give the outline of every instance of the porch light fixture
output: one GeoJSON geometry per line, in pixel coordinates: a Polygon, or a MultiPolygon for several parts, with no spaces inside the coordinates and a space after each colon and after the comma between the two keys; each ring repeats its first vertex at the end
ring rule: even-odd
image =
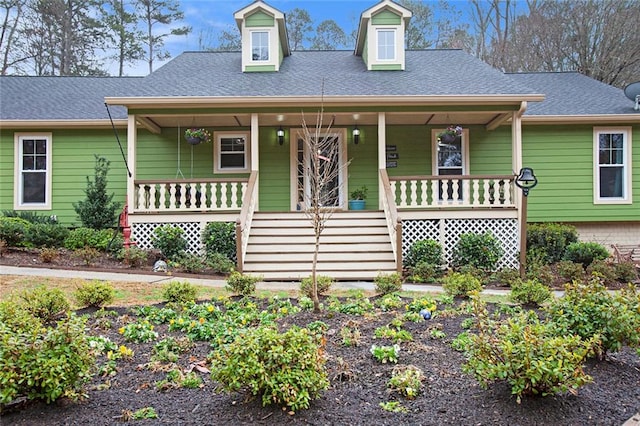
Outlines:
{"type": "Polygon", "coordinates": [[[533,169],[526,167],[522,167],[514,183],[523,191],[523,196],[521,202],[521,213],[520,236],[520,266],[519,270],[521,278],[525,279],[526,269],[526,251],[527,247],[526,245],[527,231],[526,227],[527,221],[527,202],[529,191],[537,185],[538,180],[534,173],[533,169]]]}
{"type": "Polygon", "coordinates": [[[284,142],[284,137],[285,133],[281,126],[280,126],[276,133],[277,135],[277,139],[280,146],[282,146],[284,142]]]}
{"type": "Polygon", "coordinates": [[[357,125],[356,124],[352,132],[353,140],[354,144],[358,145],[360,136],[360,131],[357,125]]]}

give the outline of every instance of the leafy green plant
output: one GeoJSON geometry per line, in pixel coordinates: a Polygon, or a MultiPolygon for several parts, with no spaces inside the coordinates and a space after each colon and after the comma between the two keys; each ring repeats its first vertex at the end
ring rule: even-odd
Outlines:
{"type": "Polygon", "coordinates": [[[46,224],[54,224],[58,223],[57,217],[55,215],[51,215],[41,214],[36,211],[12,210],[2,210],[2,216],[10,218],[17,218],[25,221],[31,224],[43,223],[46,224]]]}
{"type": "Polygon", "coordinates": [[[153,407],[145,407],[140,409],[139,409],[132,413],[131,416],[134,420],[155,419],[158,418],[156,411],[153,407]]]}
{"type": "Polygon", "coordinates": [[[413,267],[409,268],[408,273],[407,280],[411,282],[422,283],[433,282],[437,281],[435,280],[442,275],[442,270],[440,265],[436,265],[425,262],[420,262],[413,267]]]}
{"type": "Polygon", "coordinates": [[[94,181],[90,180],[89,176],[86,177],[87,186],[85,192],[86,196],[85,200],[72,204],[80,220],[84,227],[96,229],[103,229],[113,227],[116,222],[117,211],[120,209],[119,203],[113,201],[114,194],[107,195],[107,176],[110,164],[110,161],[103,157],[95,155],[94,181]]]}
{"type": "Polygon", "coordinates": [[[403,300],[398,294],[394,293],[390,293],[377,300],[376,303],[377,306],[384,311],[390,311],[395,310],[399,308],[403,305],[403,300]]]}
{"type": "Polygon", "coordinates": [[[329,300],[329,310],[339,312],[350,315],[363,315],[373,310],[374,306],[371,302],[362,292],[358,292],[355,296],[349,297],[343,302],[334,297],[329,300]]]}
{"type": "MultiPolygon", "coordinates": [[[[317,295],[322,295],[327,293],[330,289],[334,282],[334,281],[330,276],[316,275],[317,295]]],[[[300,287],[300,293],[307,297],[312,298],[312,277],[306,277],[301,280],[300,287]]]]}
{"type": "Polygon", "coordinates": [[[166,337],[155,344],[152,350],[151,359],[153,361],[168,362],[175,362],[179,359],[179,355],[189,350],[194,344],[187,338],[166,337]]]}
{"type": "Polygon", "coordinates": [[[57,288],[51,288],[41,285],[32,290],[25,291],[20,294],[20,298],[23,302],[24,307],[30,314],[46,323],[48,323],[65,314],[69,311],[70,305],[61,289],[57,288]]]}
{"type": "Polygon", "coordinates": [[[85,265],[89,266],[93,264],[98,257],[100,257],[100,253],[97,249],[89,247],[85,247],[74,251],[73,255],[78,258],[82,260],[85,265]]]}
{"type": "Polygon", "coordinates": [[[592,242],[574,242],[567,246],[563,259],[582,264],[585,269],[595,260],[604,260],[608,258],[610,254],[604,246],[598,243],[592,242]]]}
{"type": "Polygon", "coordinates": [[[31,223],[23,219],[15,217],[0,217],[0,239],[4,240],[9,247],[16,247],[22,245],[24,242],[24,236],[31,224],[31,223]]]}
{"type": "Polygon", "coordinates": [[[59,257],[59,252],[57,248],[50,248],[44,247],[46,248],[41,249],[39,255],[40,260],[45,263],[51,263],[56,259],[59,257]]]}
{"type": "Polygon", "coordinates": [[[259,276],[255,276],[234,271],[229,276],[226,281],[225,289],[235,294],[246,296],[251,296],[255,291],[257,281],[258,283],[262,278],[259,276]]]}
{"type": "Polygon", "coordinates": [[[188,243],[184,236],[184,230],[177,226],[167,224],[154,229],[152,237],[152,245],[161,252],[164,257],[170,260],[177,260],[181,255],[187,249],[188,243]]]}
{"type": "Polygon", "coordinates": [[[489,232],[482,234],[477,234],[471,233],[461,234],[459,240],[454,246],[452,264],[457,267],[465,265],[470,265],[486,271],[493,271],[504,253],[504,251],[499,241],[489,232]]]}
{"type": "Polygon", "coordinates": [[[126,265],[133,268],[138,267],[147,263],[148,259],[148,255],[146,251],[137,247],[133,246],[127,248],[123,248],[118,252],[117,257],[120,260],[126,265]]]}
{"type": "Polygon", "coordinates": [[[397,343],[401,342],[405,342],[412,341],[413,337],[409,331],[392,327],[387,325],[385,326],[379,327],[374,330],[374,336],[377,338],[385,338],[397,343]]]}
{"type": "Polygon", "coordinates": [[[466,331],[459,334],[452,340],[450,344],[453,349],[459,352],[466,352],[469,348],[472,343],[471,337],[469,332],[466,331]]]}
{"type": "Polygon", "coordinates": [[[452,272],[444,277],[442,286],[446,293],[454,297],[467,297],[470,292],[475,291],[482,291],[482,285],[479,279],[470,274],[466,273],[452,272]]]}
{"type": "Polygon", "coordinates": [[[206,267],[206,260],[199,256],[186,252],[179,255],[175,260],[179,269],[185,272],[190,273],[200,273],[204,271],[206,267]]]}
{"type": "Polygon", "coordinates": [[[398,292],[402,290],[402,278],[400,274],[396,273],[387,274],[385,273],[379,273],[374,279],[375,285],[375,289],[377,294],[385,295],[391,293],[398,292]]]}
{"type": "Polygon", "coordinates": [[[34,247],[62,247],[66,238],[69,234],[69,230],[65,227],[59,224],[37,223],[26,228],[24,238],[26,245],[34,247]]]}
{"type": "Polygon", "coordinates": [[[70,231],[64,241],[64,247],[71,250],[77,250],[86,247],[90,247],[102,251],[106,251],[109,244],[113,238],[114,231],[110,229],[96,229],[84,227],[80,227],[70,231]]]}
{"type": "Polygon", "coordinates": [[[361,339],[361,334],[358,325],[354,322],[350,322],[350,323],[342,327],[340,331],[340,335],[342,339],[342,344],[345,346],[359,346],[361,339]]]}
{"type": "Polygon", "coordinates": [[[308,329],[293,327],[280,334],[275,328],[263,326],[242,331],[233,342],[217,349],[211,354],[212,366],[211,378],[222,385],[225,390],[233,392],[245,389],[254,395],[261,395],[263,405],[276,404],[287,406],[293,411],[308,408],[312,400],[318,397],[321,391],[328,388],[329,384],[324,366],[325,361],[317,338],[308,329]]]}
{"type": "Polygon", "coordinates": [[[434,240],[429,239],[425,240],[419,240],[414,242],[410,247],[404,261],[405,266],[413,268],[422,263],[429,265],[438,266],[442,263],[442,247],[440,243],[434,240]]]}
{"type": "Polygon", "coordinates": [[[400,413],[407,413],[409,412],[408,408],[404,407],[399,401],[389,401],[387,402],[380,402],[379,405],[382,409],[389,412],[400,413]]]}
{"type": "Polygon", "coordinates": [[[567,260],[563,260],[556,264],[556,269],[559,276],[570,281],[579,280],[585,279],[585,271],[583,265],[580,263],[576,263],[567,260]]]}
{"type": "Polygon", "coordinates": [[[173,281],[163,287],[162,296],[164,300],[170,303],[179,303],[179,304],[196,301],[197,287],[186,281],[173,281]]]}
{"type": "Polygon", "coordinates": [[[430,337],[433,339],[443,339],[446,337],[446,333],[440,329],[438,328],[431,328],[430,331],[430,337]]]}
{"type": "Polygon", "coordinates": [[[417,298],[413,299],[410,303],[405,306],[406,311],[419,313],[424,310],[428,310],[432,314],[436,311],[437,307],[437,302],[432,298],[428,296],[424,296],[417,298]]]}
{"type": "Polygon", "coordinates": [[[227,274],[231,273],[235,267],[235,263],[223,254],[219,253],[213,253],[207,254],[206,261],[206,265],[216,273],[227,274]]]}
{"type": "Polygon", "coordinates": [[[552,297],[551,290],[545,285],[535,280],[517,280],[512,283],[509,297],[511,301],[524,305],[532,305],[539,306],[552,297]]]}
{"type": "Polygon", "coordinates": [[[551,223],[542,223],[538,224],[527,224],[527,258],[530,252],[537,252],[542,261],[547,264],[554,263],[562,260],[567,246],[578,241],[578,234],[576,228],[571,225],[551,223]]]}
{"type": "Polygon", "coordinates": [[[621,262],[614,264],[614,271],[616,275],[617,280],[624,283],[629,283],[634,281],[638,279],[638,271],[635,264],[632,262],[621,262]]]}
{"type": "Polygon", "coordinates": [[[510,287],[516,280],[520,279],[520,275],[518,269],[509,268],[505,268],[501,270],[496,272],[492,276],[492,280],[499,286],[503,286],[510,287]]]}
{"type": "Polygon", "coordinates": [[[96,280],[84,283],[74,292],[74,296],[82,306],[101,307],[112,302],[115,296],[115,289],[110,283],[96,280]]]}
{"type": "Polygon", "coordinates": [[[205,227],[202,237],[203,242],[206,252],[207,258],[217,252],[218,253],[223,255],[233,262],[236,258],[236,247],[235,224],[231,222],[210,222],[205,227]]]}
{"type": "Polygon", "coordinates": [[[365,186],[363,186],[358,188],[354,189],[350,192],[350,199],[353,200],[364,200],[367,198],[368,188],[365,186]]]}
{"type": "Polygon", "coordinates": [[[123,336],[127,341],[131,341],[137,343],[150,342],[156,340],[158,337],[158,333],[154,330],[154,326],[147,320],[143,320],[130,323],[122,327],[118,330],[123,336]]]}
{"type": "Polygon", "coordinates": [[[587,268],[587,274],[590,276],[596,276],[600,278],[605,284],[612,284],[617,282],[617,276],[616,272],[614,268],[614,264],[607,261],[601,260],[594,260],[587,268]]]}
{"type": "Polygon", "coordinates": [[[516,397],[517,402],[521,401],[522,396],[533,395],[545,396],[572,391],[592,380],[583,370],[584,363],[596,344],[595,338],[584,341],[578,336],[570,333],[559,335],[554,324],[541,322],[533,311],[524,311],[501,321],[491,320],[485,306],[476,293],[472,298],[478,334],[470,334],[471,343],[466,348],[467,361],[463,366],[463,371],[474,376],[483,388],[496,381],[506,381],[511,387],[511,391],[516,397]]]}
{"type": "Polygon", "coordinates": [[[370,351],[373,356],[378,362],[383,363],[397,363],[399,358],[400,347],[397,343],[392,346],[378,346],[374,344],[371,346],[370,351]]]}
{"type": "Polygon", "coordinates": [[[409,399],[414,399],[421,391],[425,377],[421,369],[415,366],[409,365],[407,366],[395,366],[392,372],[392,376],[387,385],[391,391],[396,392],[409,399]]]}

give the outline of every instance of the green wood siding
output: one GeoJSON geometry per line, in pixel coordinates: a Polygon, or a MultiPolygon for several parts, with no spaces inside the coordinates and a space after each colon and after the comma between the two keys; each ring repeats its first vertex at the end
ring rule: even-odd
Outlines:
{"type": "Polygon", "coordinates": [[[379,206],[377,145],[378,141],[377,126],[364,126],[360,128],[360,138],[358,146],[354,144],[352,139],[352,128],[347,128],[347,150],[348,160],[352,160],[348,168],[348,188],[347,199],[354,189],[366,186],[368,190],[366,202],[366,210],[378,210],[379,206]]]}
{"type": "Polygon", "coordinates": [[[245,72],[272,72],[276,70],[276,69],[275,65],[247,65],[245,68],[245,72]]]}
{"type": "Polygon", "coordinates": [[[371,68],[372,70],[377,71],[391,71],[402,70],[402,65],[400,64],[373,64],[371,68]]]}
{"type": "Polygon", "coordinates": [[[274,19],[275,18],[260,10],[259,10],[254,13],[246,17],[245,22],[246,27],[272,27],[276,24],[274,19]]]}
{"type": "Polygon", "coordinates": [[[278,144],[276,136],[277,127],[261,127],[259,134],[259,145],[260,149],[259,158],[259,211],[290,211],[290,206],[290,130],[285,127],[285,143],[281,146],[278,144]]]}
{"type": "Polygon", "coordinates": [[[372,16],[372,25],[401,25],[401,17],[398,15],[388,10],[382,10],[382,11],[372,16]]]}
{"type": "Polygon", "coordinates": [[[489,174],[503,174],[507,175],[512,173],[512,150],[511,129],[509,126],[505,127],[501,127],[493,131],[488,131],[482,126],[473,126],[469,128],[469,142],[470,168],[469,173],[478,175],[489,174]]]}
{"type": "Polygon", "coordinates": [[[535,222],[637,221],[639,217],[637,204],[640,199],[640,126],[635,126],[632,131],[632,168],[632,198],[635,204],[610,205],[594,204],[594,194],[593,177],[594,169],[593,146],[593,127],[589,125],[573,125],[569,126],[529,126],[523,129],[523,165],[533,168],[539,180],[538,186],[529,193],[528,222],[535,222]]]}
{"type": "MultiPolygon", "coordinates": [[[[94,154],[108,159],[111,163],[107,177],[108,181],[107,190],[109,194],[114,193],[113,200],[123,205],[125,201],[126,187],[126,168],[112,129],[96,130],[52,130],[52,210],[38,210],[38,214],[56,215],[60,223],[69,226],[77,226],[81,225],[72,204],[87,198],[85,194],[87,175],[92,181],[94,176],[95,159],[94,154]]],[[[14,194],[14,130],[3,130],[0,137],[0,210],[13,210],[14,194]]],[[[126,131],[120,129],[119,135],[126,154],[126,131]]],[[[28,133],[29,129],[16,131],[28,133]]],[[[40,129],[34,132],[47,131],[40,129]]]]}

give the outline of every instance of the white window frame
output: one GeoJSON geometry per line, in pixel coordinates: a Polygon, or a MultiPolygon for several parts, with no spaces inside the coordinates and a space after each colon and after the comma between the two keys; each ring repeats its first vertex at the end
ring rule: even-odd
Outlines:
{"type": "Polygon", "coordinates": [[[593,155],[594,171],[593,175],[594,199],[594,204],[608,205],[609,204],[632,204],[632,167],[631,163],[632,159],[632,131],[631,127],[594,127],[593,134],[593,155]],[[601,134],[615,134],[623,134],[623,158],[622,162],[623,172],[623,193],[622,197],[600,197],[600,176],[601,166],[599,162],[600,152],[599,140],[601,134]]]}
{"type": "Polygon", "coordinates": [[[249,172],[251,167],[250,163],[251,157],[251,147],[250,132],[232,131],[224,131],[222,132],[214,132],[214,173],[236,173],[249,172]],[[222,139],[226,139],[228,138],[242,138],[245,140],[244,161],[244,167],[222,167],[222,150],[221,143],[222,139]]]}
{"type": "Polygon", "coordinates": [[[35,133],[14,133],[14,210],[51,210],[52,200],[52,152],[53,142],[52,133],[44,133],[39,132],[35,133]],[[22,141],[31,139],[46,140],[46,154],[45,187],[45,199],[44,203],[22,203],[24,186],[23,183],[23,146],[22,141]]]}
{"type": "Polygon", "coordinates": [[[250,58],[251,62],[256,63],[260,63],[265,64],[270,62],[272,58],[271,37],[271,32],[267,29],[262,29],[258,30],[250,30],[250,58]],[[254,34],[266,34],[266,46],[260,46],[260,48],[267,47],[267,59],[253,59],[254,41],[254,34]]]}
{"type": "MultiPolygon", "coordinates": [[[[396,28],[377,28],[376,31],[376,61],[381,62],[392,62],[397,60],[398,43],[397,36],[397,32],[396,28]],[[392,49],[392,58],[380,58],[381,48],[381,33],[391,33],[393,42],[392,49]]],[[[389,52],[386,48],[384,52],[389,52]]]]}

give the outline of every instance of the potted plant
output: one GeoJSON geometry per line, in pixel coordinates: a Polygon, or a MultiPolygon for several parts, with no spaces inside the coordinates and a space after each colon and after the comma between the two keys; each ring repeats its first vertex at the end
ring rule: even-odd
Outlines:
{"type": "Polygon", "coordinates": [[[443,132],[438,133],[437,138],[438,142],[447,143],[453,143],[457,137],[461,135],[463,130],[461,126],[457,125],[449,125],[443,132]]]}
{"type": "Polygon", "coordinates": [[[368,190],[366,186],[363,186],[353,190],[350,195],[349,206],[349,210],[365,210],[365,201],[367,194],[368,190]]]}
{"type": "Polygon", "coordinates": [[[211,141],[211,133],[207,130],[203,128],[189,128],[185,130],[185,138],[188,143],[193,145],[197,145],[201,143],[207,143],[211,141]]]}

